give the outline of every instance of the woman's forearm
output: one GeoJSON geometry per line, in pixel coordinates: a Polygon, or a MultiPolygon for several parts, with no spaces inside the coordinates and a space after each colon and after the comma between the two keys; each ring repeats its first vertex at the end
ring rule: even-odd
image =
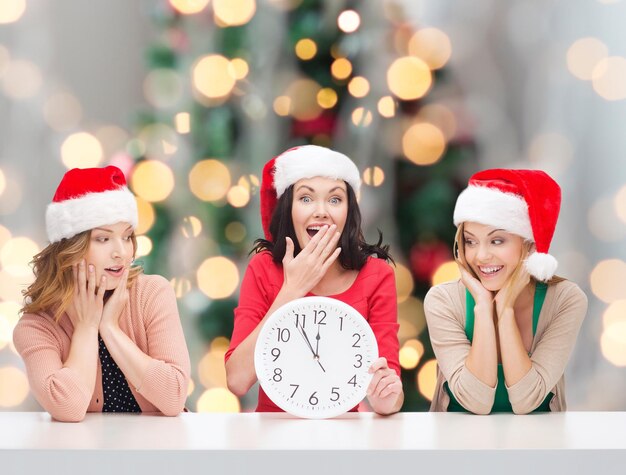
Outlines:
{"type": "Polygon", "coordinates": [[[100,327],[100,334],[112,358],[119,367],[128,381],[133,387],[137,388],[141,386],[144,376],[152,358],[141,351],[133,341],[116,325],[108,325],[100,327]]]}
{"type": "Polygon", "coordinates": [[[493,388],[497,383],[497,346],[495,328],[493,320],[493,305],[490,303],[484,305],[476,304],[474,311],[475,318],[472,345],[465,362],[467,369],[477,378],[485,384],[493,388]]]}
{"type": "Polygon", "coordinates": [[[498,331],[500,340],[500,349],[503,369],[507,386],[512,386],[522,379],[532,367],[532,363],[525,348],[516,322],[514,313],[511,308],[506,308],[499,317],[498,331]]]}
{"type": "Polygon", "coordinates": [[[95,388],[98,360],[98,327],[91,325],[82,325],[75,328],[72,337],[68,357],[63,364],[63,367],[72,369],[78,374],[85,387],[91,391],[95,388]]]}

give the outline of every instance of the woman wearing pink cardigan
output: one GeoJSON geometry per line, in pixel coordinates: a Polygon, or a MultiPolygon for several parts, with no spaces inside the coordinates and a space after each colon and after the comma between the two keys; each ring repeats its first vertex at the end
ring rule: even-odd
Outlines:
{"type": "Polygon", "coordinates": [[[46,226],[50,244],[33,259],[36,279],[25,292],[23,315],[14,331],[14,345],[24,360],[31,389],[38,402],[56,419],[62,421],[81,421],[87,412],[155,412],[174,417],[184,409],[190,374],[190,362],[172,287],[163,277],[143,275],[141,268],[132,265],[137,245],[134,232],[138,220],[135,198],[126,186],[124,175],[118,168],[111,166],[105,168],[73,169],[65,174],[46,213],[46,226]]]}

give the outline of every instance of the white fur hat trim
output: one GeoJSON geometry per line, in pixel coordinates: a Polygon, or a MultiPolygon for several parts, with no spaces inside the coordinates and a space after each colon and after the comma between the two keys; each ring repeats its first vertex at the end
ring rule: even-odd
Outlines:
{"type": "Polygon", "coordinates": [[[459,196],[456,203],[453,219],[456,226],[464,222],[474,222],[500,228],[534,242],[527,204],[523,198],[510,193],[505,193],[491,188],[478,186],[469,186],[459,196]]]}
{"type": "Polygon", "coordinates": [[[49,240],[52,243],[74,236],[82,232],[101,226],[115,224],[119,222],[127,222],[135,228],[138,223],[138,215],[136,202],[134,196],[127,188],[123,187],[116,190],[87,194],[80,197],[49,204],[46,211],[46,227],[49,240]]]}
{"type": "Polygon", "coordinates": [[[347,182],[353,188],[354,192],[358,193],[361,183],[359,171],[355,164],[345,155],[327,148],[313,145],[308,145],[292,149],[278,156],[275,161],[274,185],[276,190],[277,197],[281,196],[287,188],[302,179],[321,176],[333,179],[341,179],[347,182]]]}

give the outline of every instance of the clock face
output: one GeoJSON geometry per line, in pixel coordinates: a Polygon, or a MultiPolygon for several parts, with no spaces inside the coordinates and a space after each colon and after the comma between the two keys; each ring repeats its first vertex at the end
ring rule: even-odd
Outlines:
{"type": "Polygon", "coordinates": [[[327,418],[343,414],[359,404],[363,400],[372,377],[367,371],[378,356],[378,346],[374,335],[368,323],[362,315],[352,307],[336,299],[314,296],[301,298],[288,303],[277,310],[268,318],[260,332],[255,349],[255,366],[257,377],[264,391],[274,403],[287,412],[304,418],[327,418]]]}

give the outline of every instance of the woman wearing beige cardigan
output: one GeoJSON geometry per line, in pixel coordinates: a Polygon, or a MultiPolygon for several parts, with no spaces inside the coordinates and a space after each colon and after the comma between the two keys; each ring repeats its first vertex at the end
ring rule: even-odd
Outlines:
{"type": "Polygon", "coordinates": [[[24,314],[18,323],[13,335],[16,348],[24,360],[31,389],[38,402],[56,419],[62,421],[81,421],[87,412],[158,412],[172,417],[182,411],[186,400],[190,371],[190,363],[172,286],[164,277],[143,275],[140,268],[133,265],[136,243],[134,230],[138,220],[135,198],[127,188],[124,176],[118,168],[111,166],[105,168],[73,169],[65,174],[46,213],[46,226],[50,244],[33,259],[35,280],[25,293],[24,314]]]}
{"type": "Polygon", "coordinates": [[[558,263],[548,252],[558,217],[561,193],[557,183],[542,171],[493,169],[477,173],[470,179],[468,188],[458,197],[454,214],[454,224],[458,227],[455,242],[455,256],[461,272],[461,279],[435,286],[427,294],[424,304],[430,337],[438,364],[437,383],[431,407],[432,411],[469,412],[480,414],[495,412],[511,412],[522,414],[538,411],[562,411],[566,409],[564,380],[563,374],[587,309],[587,297],[575,284],[554,275],[558,263]]]}

